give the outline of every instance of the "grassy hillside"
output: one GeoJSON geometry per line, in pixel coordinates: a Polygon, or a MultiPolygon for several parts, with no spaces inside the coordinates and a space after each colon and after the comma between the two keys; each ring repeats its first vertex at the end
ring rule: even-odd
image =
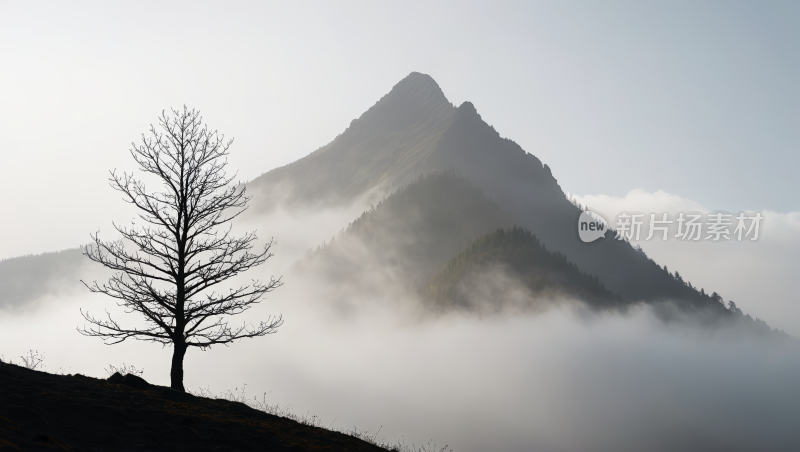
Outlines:
{"type": "Polygon", "coordinates": [[[0,362],[0,450],[22,450],[207,451],[384,451],[388,449],[350,435],[299,422],[254,409],[241,402],[200,397],[149,384],[144,380],[116,374],[107,381],[79,375],[54,375],[0,362]]]}

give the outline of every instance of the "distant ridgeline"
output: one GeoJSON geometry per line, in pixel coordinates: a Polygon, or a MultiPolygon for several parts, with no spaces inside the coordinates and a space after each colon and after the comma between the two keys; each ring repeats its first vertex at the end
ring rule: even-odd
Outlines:
{"type": "Polygon", "coordinates": [[[7,259],[0,261],[0,308],[20,307],[40,297],[50,294],[60,294],[80,286],[78,268],[85,262],[80,249],[76,248],[57,252],[30,255],[7,259]]]}

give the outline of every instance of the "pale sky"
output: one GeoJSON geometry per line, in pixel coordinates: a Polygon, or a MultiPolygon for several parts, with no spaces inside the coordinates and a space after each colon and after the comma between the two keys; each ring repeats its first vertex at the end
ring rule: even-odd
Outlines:
{"type": "Polygon", "coordinates": [[[536,3],[388,2],[1,2],[0,10],[0,193],[5,215],[0,227],[0,258],[77,246],[121,216],[121,201],[105,182],[108,169],[131,167],[127,150],[163,109],[185,104],[201,109],[208,124],[235,139],[230,162],[243,181],[293,161],[326,144],[412,70],[430,74],[454,104],[471,100],[488,123],[549,165],[564,191],[581,195],[625,196],[630,190],[663,191],[697,202],[710,209],[798,211],[800,126],[800,4],[793,2],[542,2],[536,3]]]}

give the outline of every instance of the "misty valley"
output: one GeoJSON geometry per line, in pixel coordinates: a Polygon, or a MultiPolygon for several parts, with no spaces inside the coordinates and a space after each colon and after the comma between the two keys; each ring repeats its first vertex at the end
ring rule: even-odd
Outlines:
{"type": "Polygon", "coordinates": [[[131,152],[139,173],[112,173],[110,181],[137,219],[129,226],[124,218],[109,218],[117,228],[87,231],[87,242],[71,249],[0,260],[0,448],[40,450],[239,450],[556,451],[795,450],[800,444],[795,424],[800,417],[800,349],[794,336],[745,311],[760,300],[729,300],[714,290],[696,287],[675,270],[599,223],[578,223],[585,209],[567,195],[554,176],[571,168],[552,168],[484,121],[473,103],[452,104],[432,76],[412,71],[327,144],[304,157],[242,184],[234,179],[236,168],[225,168],[227,152],[239,152],[189,108],[168,111],[131,152]],[[590,245],[578,239],[580,224],[604,237],[590,245]]]}

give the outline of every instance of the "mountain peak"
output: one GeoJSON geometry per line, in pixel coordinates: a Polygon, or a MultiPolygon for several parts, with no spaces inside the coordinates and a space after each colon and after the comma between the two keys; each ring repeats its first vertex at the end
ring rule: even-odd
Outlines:
{"type": "Polygon", "coordinates": [[[388,110],[395,112],[412,112],[416,114],[438,110],[444,108],[448,110],[454,108],[447,99],[436,81],[429,75],[416,72],[412,72],[401,80],[368,111],[364,115],[369,115],[377,111],[388,110]]]}
{"type": "Polygon", "coordinates": [[[469,101],[464,101],[458,108],[459,111],[467,113],[478,114],[476,109],[473,103],[469,101]]]}
{"type": "Polygon", "coordinates": [[[480,115],[472,102],[468,101],[464,101],[456,110],[457,117],[464,118],[469,118],[473,120],[482,121],[482,119],[480,115]]]}
{"type": "Polygon", "coordinates": [[[412,72],[394,86],[388,95],[396,92],[405,96],[424,97],[430,96],[447,100],[438,84],[430,75],[417,72],[412,72]]]}

